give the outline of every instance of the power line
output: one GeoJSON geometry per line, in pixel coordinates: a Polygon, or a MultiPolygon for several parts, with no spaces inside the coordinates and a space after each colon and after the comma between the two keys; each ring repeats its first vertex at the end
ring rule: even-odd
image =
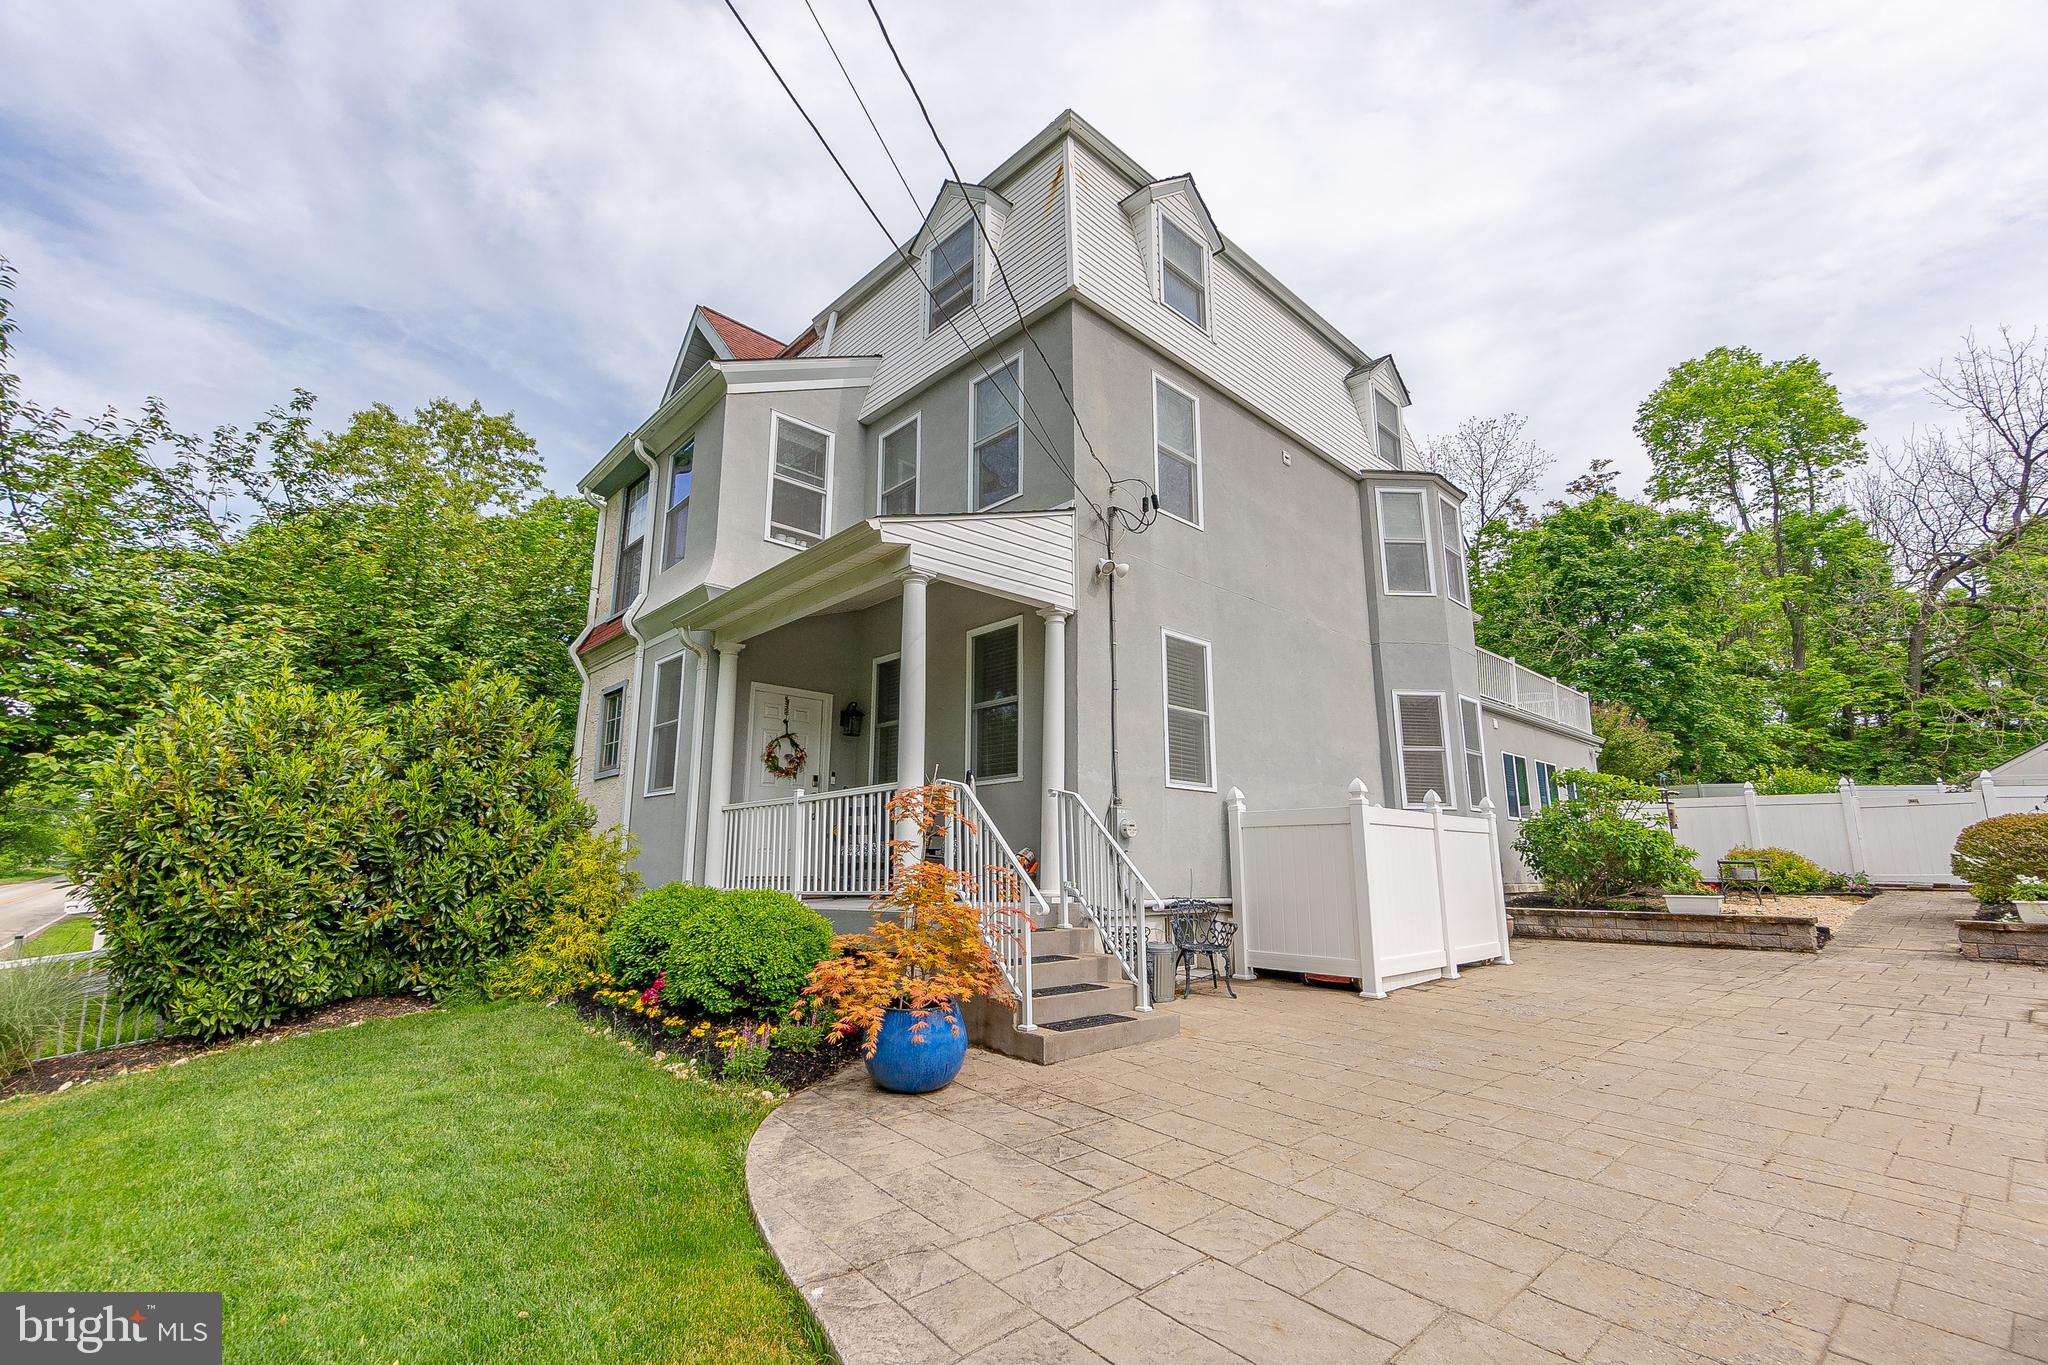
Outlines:
{"type": "Polygon", "coordinates": [[[860,93],[823,24],[811,0],[803,0],[818,30],[876,138],[914,208],[918,206],[916,195],[860,93]]]}
{"type": "MultiPolygon", "coordinates": [[[[1147,489],[1146,508],[1150,508],[1151,485],[1143,479],[1120,479],[1096,451],[1075,405],[1063,382],[1028,327],[1024,326],[1022,306],[1008,280],[993,242],[989,238],[979,212],[970,198],[968,205],[982,233],[995,273],[1015,311],[1024,334],[1050,372],[1089,454],[1103,470],[1110,481],[1111,495],[1120,483],[1133,483],[1147,489]]],[[[965,186],[964,180],[896,46],[874,0],[868,0],[868,5],[893,59],[911,92],[955,182],[965,186]]],[[[1149,516],[1133,528],[1135,533],[1150,526],[1149,516]]]]}
{"type": "MultiPolygon", "coordinates": [[[[781,73],[732,0],[725,0],[725,5],[840,173],[896,253],[909,267],[911,275],[935,302],[937,297],[930,284],[918,274],[915,262],[895,237],[781,73]]],[[[1019,412],[1019,427],[1031,435],[1048,459],[1068,477],[1077,493],[1098,516],[1107,519],[1106,514],[1081,488],[1073,472],[1051,447],[1039,431],[1026,424],[1019,412]]],[[[993,382],[994,376],[975,353],[975,348],[950,316],[944,319],[984,378],[993,382]]],[[[1017,384],[1018,397],[1024,397],[1021,372],[1017,384]]]]}

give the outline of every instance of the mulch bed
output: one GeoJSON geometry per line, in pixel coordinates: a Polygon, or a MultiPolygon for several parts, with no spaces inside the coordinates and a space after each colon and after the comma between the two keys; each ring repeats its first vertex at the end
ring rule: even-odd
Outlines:
{"type": "MultiPolygon", "coordinates": [[[[717,1028],[727,1021],[713,1021],[712,1031],[703,1038],[691,1038],[687,1031],[679,1033],[664,1028],[661,1021],[579,995],[573,1003],[581,1016],[632,1039],[670,1060],[695,1062],[707,1073],[716,1074],[725,1053],[713,1043],[717,1028]]],[[[838,1044],[824,1043],[813,1053],[772,1051],[766,1069],[766,1075],[785,1091],[794,1092],[823,1082],[861,1055],[858,1040],[838,1044]]]]}
{"type": "Polygon", "coordinates": [[[412,995],[356,998],[325,1006],[251,1034],[211,1041],[167,1037],[40,1061],[0,1081],[0,1100],[19,1095],[53,1092],[97,1080],[182,1063],[194,1057],[233,1047],[273,1041],[296,1035],[359,1024],[372,1019],[408,1014],[431,1008],[431,1002],[412,995]]]}

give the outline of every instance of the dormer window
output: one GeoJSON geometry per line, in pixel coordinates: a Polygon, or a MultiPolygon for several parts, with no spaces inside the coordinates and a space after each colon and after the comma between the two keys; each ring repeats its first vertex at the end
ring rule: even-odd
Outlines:
{"type": "Polygon", "coordinates": [[[927,274],[930,292],[928,330],[935,330],[953,316],[972,304],[975,292],[976,254],[974,247],[974,222],[971,218],[931,248],[927,258],[927,274]]]}
{"type": "Polygon", "coordinates": [[[1402,448],[1398,405],[1384,393],[1374,390],[1374,404],[1378,453],[1388,467],[1398,469],[1402,467],[1402,448]]]}
{"type": "Polygon", "coordinates": [[[1163,212],[1159,215],[1161,256],[1161,297],[1164,302],[1198,328],[1207,328],[1207,255],[1205,244],[1187,232],[1163,212]]]}

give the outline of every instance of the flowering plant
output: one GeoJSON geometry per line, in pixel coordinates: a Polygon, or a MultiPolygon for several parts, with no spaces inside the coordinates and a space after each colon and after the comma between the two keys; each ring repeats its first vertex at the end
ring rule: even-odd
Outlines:
{"type": "MultiPolygon", "coordinates": [[[[912,839],[890,841],[894,870],[889,888],[875,899],[876,921],[871,932],[835,939],[838,955],[818,963],[804,992],[805,999],[830,1005],[838,1015],[828,1036],[836,1042],[862,1034],[865,1054],[872,1057],[888,1009],[913,1010],[911,1039],[922,1042],[934,1015],[956,1033],[961,1026],[951,1008],[954,1001],[984,996],[1010,1006],[1017,1003],[984,937],[981,913],[966,892],[976,879],[969,873],[921,858],[929,838],[955,820],[966,826],[951,786],[934,784],[897,793],[888,806],[892,821],[912,826],[912,839]]],[[[996,900],[1014,920],[995,927],[998,935],[1021,932],[1023,888],[1012,873],[996,876],[996,900]]]]}

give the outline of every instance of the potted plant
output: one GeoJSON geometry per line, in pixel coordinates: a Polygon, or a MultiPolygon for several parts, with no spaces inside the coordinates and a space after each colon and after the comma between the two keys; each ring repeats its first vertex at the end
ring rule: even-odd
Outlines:
{"type": "MultiPolygon", "coordinates": [[[[862,1034],[867,1067],[878,1088],[903,1093],[927,1093],[949,1084],[963,1065],[967,1037],[961,1002],[982,995],[1012,1006],[1016,1001],[984,937],[981,915],[967,894],[974,877],[921,856],[929,841],[961,818],[952,787],[935,784],[898,793],[888,807],[892,822],[912,826],[913,838],[890,841],[896,867],[889,889],[875,900],[877,916],[873,930],[836,939],[839,954],[816,965],[804,995],[829,1006],[838,1015],[830,1036],[834,1042],[862,1034]]],[[[996,900],[1007,905],[1022,902],[1022,887],[1007,895],[998,885],[996,900]]]]}
{"type": "Polygon", "coordinates": [[[1724,897],[1719,891],[1705,883],[1696,880],[1689,883],[1667,884],[1663,896],[1667,912],[1674,913],[1701,914],[1724,914],[1724,897]]]}
{"type": "Polygon", "coordinates": [[[2015,882],[2012,893],[2014,906],[2022,923],[2048,925],[2048,880],[2032,878],[2023,878],[2015,882]]]}

